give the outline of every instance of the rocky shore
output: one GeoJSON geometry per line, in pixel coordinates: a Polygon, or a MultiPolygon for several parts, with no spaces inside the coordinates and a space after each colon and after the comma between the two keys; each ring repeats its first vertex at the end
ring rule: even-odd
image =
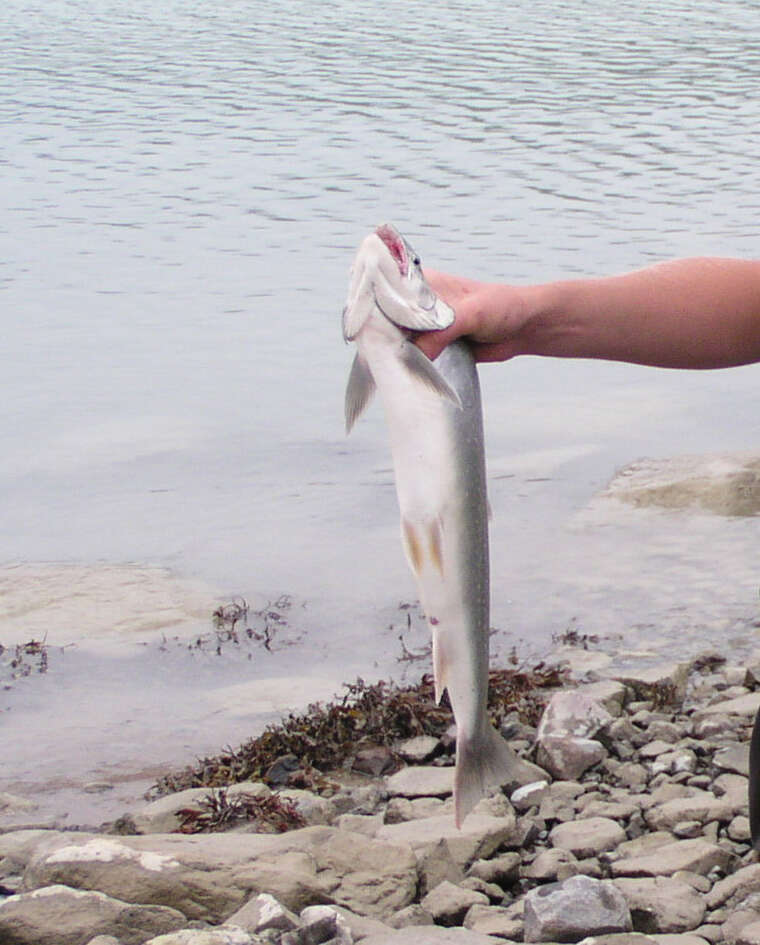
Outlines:
{"type": "Polygon", "coordinates": [[[528,783],[507,785],[478,806],[459,832],[453,824],[451,737],[420,736],[394,746],[389,755],[406,763],[391,775],[337,776],[317,791],[245,781],[223,789],[195,788],[158,798],[96,832],[24,828],[0,833],[0,945],[406,945],[582,942],[597,945],[760,945],[760,866],[750,844],[747,811],[748,744],[754,714],[760,704],[760,669],[728,666],[719,654],[705,654],[677,665],[557,689],[535,728],[513,714],[502,723],[506,735],[533,767],[528,783]],[[206,814],[265,802],[300,826],[285,832],[263,833],[261,823],[238,823],[226,831],[219,815],[212,833],[185,833],[206,814]]]}

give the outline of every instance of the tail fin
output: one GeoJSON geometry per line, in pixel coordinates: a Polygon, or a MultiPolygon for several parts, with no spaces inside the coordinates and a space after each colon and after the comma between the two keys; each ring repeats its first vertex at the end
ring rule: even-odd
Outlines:
{"type": "Polygon", "coordinates": [[[752,843],[755,850],[760,849],[760,709],[756,716],[752,733],[750,747],[749,774],[749,815],[752,843]]]}
{"type": "Polygon", "coordinates": [[[460,828],[463,821],[480,799],[487,795],[490,790],[511,781],[519,780],[523,765],[517,755],[500,734],[487,722],[484,734],[476,738],[467,738],[458,732],[457,741],[454,793],[456,826],[460,828]]]}

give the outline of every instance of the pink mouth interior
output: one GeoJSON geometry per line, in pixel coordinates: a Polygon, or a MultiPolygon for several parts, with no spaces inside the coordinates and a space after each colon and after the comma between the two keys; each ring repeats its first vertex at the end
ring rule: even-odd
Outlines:
{"type": "Polygon", "coordinates": [[[398,233],[389,224],[385,224],[377,228],[376,235],[385,243],[393,257],[397,262],[401,274],[405,276],[408,270],[408,263],[407,256],[404,244],[398,233]]]}

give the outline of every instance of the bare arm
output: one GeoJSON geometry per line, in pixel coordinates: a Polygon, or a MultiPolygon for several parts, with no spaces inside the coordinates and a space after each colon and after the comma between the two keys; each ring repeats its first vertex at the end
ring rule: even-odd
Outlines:
{"type": "Polygon", "coordinates": [[[433,290],[453,306],[458,316],[453,327],[444,332],[423,334],[418,340],[420,347],[433,358],[455,337],[467,333],[477,344],[476,355],[480,361],[505,360],[519,354],[605,359],[676,368],[720,368],[760,361],[760,261],[720,258],[693,258],[666,262],[623,275],[591,279],[578,279],[521,287],[492,283],[483,283],[425,270],[433,290]]]}

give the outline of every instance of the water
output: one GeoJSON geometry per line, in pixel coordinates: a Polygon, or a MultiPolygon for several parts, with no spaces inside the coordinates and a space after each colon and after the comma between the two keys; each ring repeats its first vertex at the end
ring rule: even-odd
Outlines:
{"type": "MultiPolygon", "coordinates": [[[[41,745],[59,744],[75,781],[114,765],[174,763],[242,736],[266,717],[251,691],[213,703],[209,675],[158,650],[160,636],[209,632],[208,614],[219,601],[242,594],[256,609],[288,593],[298,614],[298,646],[218,658],[217,689],[278,679],[295,704],[351,678],[398,672],[400,603],[415,596],[399,547],[393,486],[380,410],[370,411],[347,442],[342,431],[342,395],[351,354],[340,342],[339,317],[354,248],[372,225],[391,219],[430,265],[484,278],[527,281],[620,271],[678,255],[757,255],[760,208],[759,72],[749,0],[685,3],[469,2],[356,4],[153,2],[7,0],[0,12],[0,299],[4,353],[0,384],[0,561],[15,596],[0,628],[5,646],[35,638],[77,650],[54,651],[46,680],[32,676],[3,693],[8,784],[50,780],[53,761],[41,745]],[[110,733],[81,724],[85,683],[116,720],[110,733]],[[111,660],[101,686],[89,660],[111,660]],[[145,716],[145,705],[160,705],[161,731],[145,716]],[[166,660],[163,682],[147,669],[166,660]],[[133,585],[159,589],[135,598],[133,585]]],[[[647,626],[666,643],[684,633],[726,647],[757,605],[756,521],[588,506],[618,467],[639,457],[755,447],[760,435],[757,400],[760,367],[694,374],[601,363],[525,359],[483,369],[493,522],[494,616],[497,655],[514,645],[541,648],[569,625],[618,636],[634,650],[647,626]]]]}

